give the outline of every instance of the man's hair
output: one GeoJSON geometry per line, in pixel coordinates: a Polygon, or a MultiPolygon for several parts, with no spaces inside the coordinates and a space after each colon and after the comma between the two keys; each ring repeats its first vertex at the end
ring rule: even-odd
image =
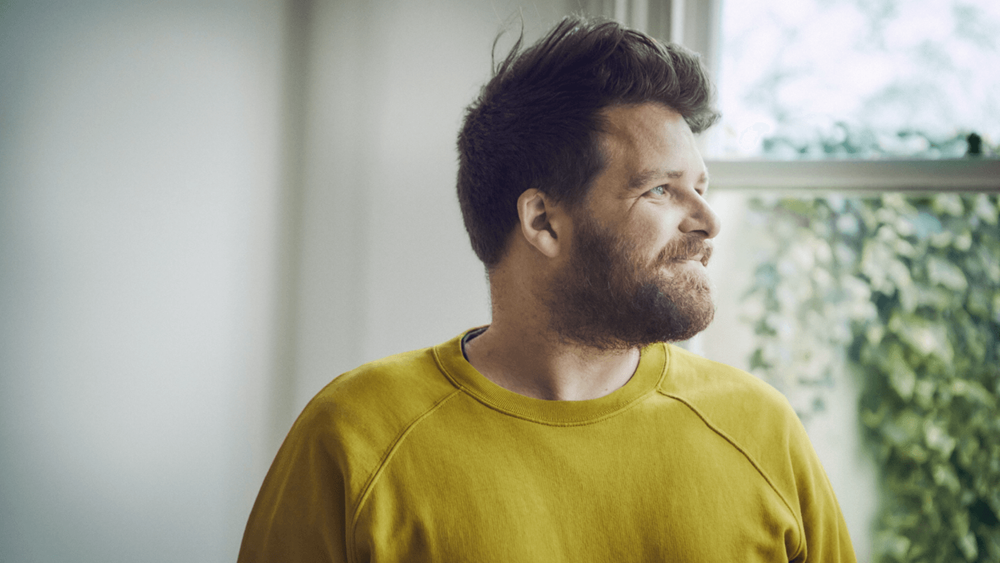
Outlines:
{"type": "Polygon", "coordinates": [[[475,252],[489,270],[503,258],[509,234],[518,222],[517,199],[526,189],[537,188],[555,201],[574,206],[583,201],[592,181],[605,166],[599,135],[603,131],[601,110],[611,106],[659,102],[681,114],[695,134],[712,126],[719,116],[713,105],[713,87],[698,55],[677,44],[663,44],[648,36],[611,21],[585,19],[573,16],[565,18],[533,46],[522,51],[523,31],[506,58],[494,67],[494,75],[467,110],[458,140],[459,162],[457,189],[464,222],[475,252]]]}

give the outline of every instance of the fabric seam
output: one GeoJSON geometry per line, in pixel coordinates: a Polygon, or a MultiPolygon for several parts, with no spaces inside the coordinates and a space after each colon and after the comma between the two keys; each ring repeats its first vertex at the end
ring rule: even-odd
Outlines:
{"type": "Polygon", "coordinates": [[[799,541],[794,555],[798,557],[802,552],[803,543],[805,539],[804,526],[801,518],[796,516],[796,512],[789,501],[778,489],[772,480],[759,464],[737,441],[715,425],[690,402],[674,394],[661,390],[660,393],[685,405],[701,419],[705,425],[728,442],[744,456],[778,496],[790,512],[798,527],[799,541]]]}
{"type": "Polygon", "coordinates": [[[567,427],[586,426],[602,422],[626,412],[630,410],[653,394],[657,390],[653,389],[636,397],[634,400],[622,405],[615,409],[586,420],[570,422],[557,422],[541,420],[524,415],[508,411],[482,398],[476,393],[461,385],[457,385],[459,391],[470,397],[488,408],[505,416],[542,425],[556,427],[567,427]]]}
{"type": "Polygon", "coordinates": [[[383,455],[382,458],[376,466],[363,489],[352,517],[351,530],[351,545],[350,554],[353,561],[358,561],[356,534],[361,512],[378,480],[395,453],[412,430],[421,422],[441,407],[447,401],[458,394],[460,390],[455,390],[439,400],[409,423],[398,435],[383,455]]]}
{"type": "MultiPolygon", "coordinates": [[[[462,384],[446,367],[440,357],[436,346],[433,351],[438,368],[458,391],[463,393],[490,409],[503,415],[533,423],[556,427],[568,427],[585,426],[598,423],[612,418],[630,410],[658,391],[669,362],[669,357],[664,360],[664,367],[659,380],[650,390],[637,396],[631,401],[592,418],[581,421],[567,422],[556,422],[538,419],[506,410],[483,397],[478,393],[462,384]]],[[[661,343],[665,348],[665,344],[661,343]]]]}

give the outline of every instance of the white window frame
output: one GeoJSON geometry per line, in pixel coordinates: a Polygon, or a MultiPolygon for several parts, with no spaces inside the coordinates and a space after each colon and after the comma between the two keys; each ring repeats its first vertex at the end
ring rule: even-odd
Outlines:
{"type": "MultiPolygon", "coordinates": [[[[888,158],[875,160],[838,160],[784,161],[757,159],[707,159],[706,164],[710,172],[712,191],[822,191],[879,193],[888,191],[907,192],[969,192],[1000,191],[1000,160],[967,158],[951,159],[911,159],[888,158]]],[[[721,0],[600,0],[600,10],[623,23],[658,38],[681,44],[701,54],[710,72],[717,76],[720,52],[721,0]]]]}

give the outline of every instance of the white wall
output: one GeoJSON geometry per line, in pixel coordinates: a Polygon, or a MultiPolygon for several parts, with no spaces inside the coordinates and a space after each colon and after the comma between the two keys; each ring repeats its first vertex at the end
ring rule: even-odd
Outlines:
{"type": "Polygon", "coordinates": [[[123,2],[89,0],[73,2],[4,2],[0,8],[0,562],[188,562],[233,560],[258,476],[247,470],[265,456],[254,417],[264,409],[273,285],[274,201],[277,196],[281,35],[280,4],[265,1],[123,2]]]}

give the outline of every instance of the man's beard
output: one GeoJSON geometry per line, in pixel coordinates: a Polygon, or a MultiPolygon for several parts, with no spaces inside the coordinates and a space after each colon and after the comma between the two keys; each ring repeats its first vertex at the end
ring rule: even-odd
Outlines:
{"type": "Polygon", "coordinates": [[[701,253],[706,264],[711,253],[711,243],[697,235],[686,235],[665,247],[651,264],[647,265],[635,252],[632,245],[620,236],[602,229],[592,217],[582,217],[574,234],[573,253],[566,269],[554,276],[547,301],[552,327],[563,339],[600,350],[614,350],[645,346],[655,342],[686,340],[706,328],[714,316],[711,290],[704,275],[677,267],[683,261],[701,253]]]}

